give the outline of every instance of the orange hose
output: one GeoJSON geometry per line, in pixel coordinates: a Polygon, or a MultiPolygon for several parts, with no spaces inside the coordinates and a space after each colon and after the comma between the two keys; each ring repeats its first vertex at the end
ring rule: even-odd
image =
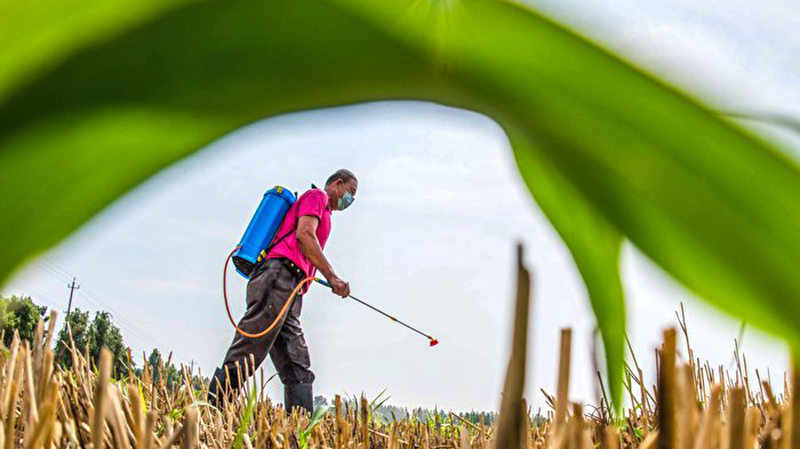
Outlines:
{"type": "Polygon", "coordinates": [[[227,271],[228,264],[234,253],[242,247],[236,246],[231,252],[226,259],[224,266],[223,277],[223,294],[226,310],[231,323],[238,333],[245,337],[252,338],[258,338],[263,336],[270,332],[277,324],[286,312],[301,288],[307,283],[314,280],[314,277],[308,277],[302,280],[294,289],[288,298],[274,321],[264,330],[258,333],[254,334],[249,333],[239,328],[231,313],[228,302],[226,285],[227,271]]]}

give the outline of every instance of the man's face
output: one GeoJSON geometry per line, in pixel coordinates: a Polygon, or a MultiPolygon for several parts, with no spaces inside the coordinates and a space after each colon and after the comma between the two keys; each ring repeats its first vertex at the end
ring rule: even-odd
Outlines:
{"type": "Polygon", "coordinates": [[[346,182],[342,180],[336,180],[337,210],[341,210],[338,206],[339,201],[338,200],[345,196],[345,192],[349,192],[350,196],[354,199],[358,188],[358,183],[356,179],[351,179],[346,182]]]}

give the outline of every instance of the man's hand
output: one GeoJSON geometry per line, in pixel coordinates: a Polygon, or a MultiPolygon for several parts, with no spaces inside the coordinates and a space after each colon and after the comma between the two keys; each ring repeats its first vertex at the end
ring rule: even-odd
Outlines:
{"type": "Polygon", "coordinates": [[[344,298],[350,295],[350,290],[349,283],[344,281],[337,277],[333,277],[329,282],[332,287],[333,293],[344,298]]]}

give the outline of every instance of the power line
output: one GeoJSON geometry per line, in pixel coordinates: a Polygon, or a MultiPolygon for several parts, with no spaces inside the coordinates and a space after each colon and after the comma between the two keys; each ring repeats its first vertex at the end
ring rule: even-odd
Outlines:
{"type": "Polygon", "coordinates": [[[100,309],[105,309],[110,311],[116,319],[121,327],[127,331],[144,340],[156,347],[158,346],[150,336],[142,329],[119,313],[103,300],[94,292],[90,288],[86,287],[85,291],[81,293],[87,299],[98,304],[100,309]]]}
{"type": "Polygon", "coordinates": [[[55,273],[59,276],[65,278],[69,278],[73,276],[55,263],[46,258],[46,256],[43,256],[36,260],[41,266],[49,267],[51,271],[55,273]]]}
{"type": "Polygon", "coordinates": [[[52,276],[61,280],[65,282],[69,282],[69,277],[62,274],[57,271],[52,267],[43,263],[42,264],[43,260],[37,259],[36,262],[37,268],[46,272],[52,276]]]}
{"type": "Polygon", "coordinates": [[[111,307],[111,305],[102,300],[98,294],[93,290],[89,287],[86,287],[84,294],[91,297],[95,300],[116,315],[118,315],[118,319],[122,322],[139,331],[144,332],[142,329],[140,329],[137,325],[126,318],[121,314],[111,307]]]}
{"type": "MultiPolygon", "coordinates": [[[[148,333],[116,311],[111,305],[101,299],[99,295],[83,282],[82,285],[83,289],[78,293],[83,297],[94,304],[98,309],[104,309],[110,311],[116,318],[121,328],[148,343],[154,347],[158,347],[154,340],[148,333]]],[[[43,269],[49,274],[55,277],[68,280],[71,275],[63,268],[53,261],[47,259],[44,255],[37,260],[39,267],[43,269]]],[[[66,316],[69,317],[69,308],[66,316]]]]}
{"type": "Polygon", "coordinates": [[[101,299],[97,294],[84,284],[85,290],[81,292],[81,295],[89,301],[95,304],[100,309],[109,311],[115,318],[120,327],[129,333],[144,340],[155,347],[157,347],[153,339],[147,333],[125,317],[106,302],[101,299]]]}
{"type": "MultiPolygon", "coordinates": [[[[83,296],[90,300],[92,299],[101,305],[99,308],[108,310],[114,315],[123,327],[130,328],[131,332],[142,338],[146,339],[151,343],[153,343],[148,334],[137,325],[129,320],[122,314],[104,300],[100,298],[100,295],[84,282],[84,289],[83,296]]],[[[45,261],[64,274],[68,274],[66,271],[53,261],[45,261]]]]}

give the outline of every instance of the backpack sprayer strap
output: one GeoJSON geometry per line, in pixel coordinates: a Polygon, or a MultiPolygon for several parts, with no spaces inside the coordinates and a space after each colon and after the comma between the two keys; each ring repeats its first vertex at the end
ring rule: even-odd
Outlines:
{"type": "Polygon", "coordinates": [[[250,273],[249,278],[253,278],[262,271],[265,265],[269,252],[287,237],[295,231],[296,227],[294,227],[288,232],[276,240],[272,243],[266,248],[259,253],[256,263],[250,273]]]}
{"type": "MultiPolygon", "coordinates": [[[[270,251],[280,243],[287,237],[293,233],[294,233],[297,228],[297,223],[295,226],[285,234],[272,243],[265,249],[261,251],[259,255],[257,260],[257,264],[261,263],[262,261],[266,259],[270,251]]],[[[311,186],[312,189],[320,189],[316,185],[312,183],[311,186]]],[[[299,198],[296,191],[295,196],[299,198]]]]}
{"type": "Polygon", "coordinates": [[[270,251],[280,243],[288,236],[295,232],[296,228],[294,226],[291,230],[282,236],[273,243],[263,250],[262,250],[257,259],[257,263],[261,263],[264,259],[265,260],[270,251]]]}
{"type": "MultiPolygon", "coordinates": [[[[265,261],[270,251],[279,244],[287,237],[293,233],[294,233],[297,228],[297,224],[295,222],[295,226],[282,236],[269,245],[269,246],[260,252],[257,260],[256,265],[253,270],[253,273],[255,273],[264,260],[265,261]]],[[[318,188],[314,184],[310,184],[312,188],[316,189],[318,188]]],[[[295,191],[295,195],[297,198],[297,194],[295,191]]]]}

